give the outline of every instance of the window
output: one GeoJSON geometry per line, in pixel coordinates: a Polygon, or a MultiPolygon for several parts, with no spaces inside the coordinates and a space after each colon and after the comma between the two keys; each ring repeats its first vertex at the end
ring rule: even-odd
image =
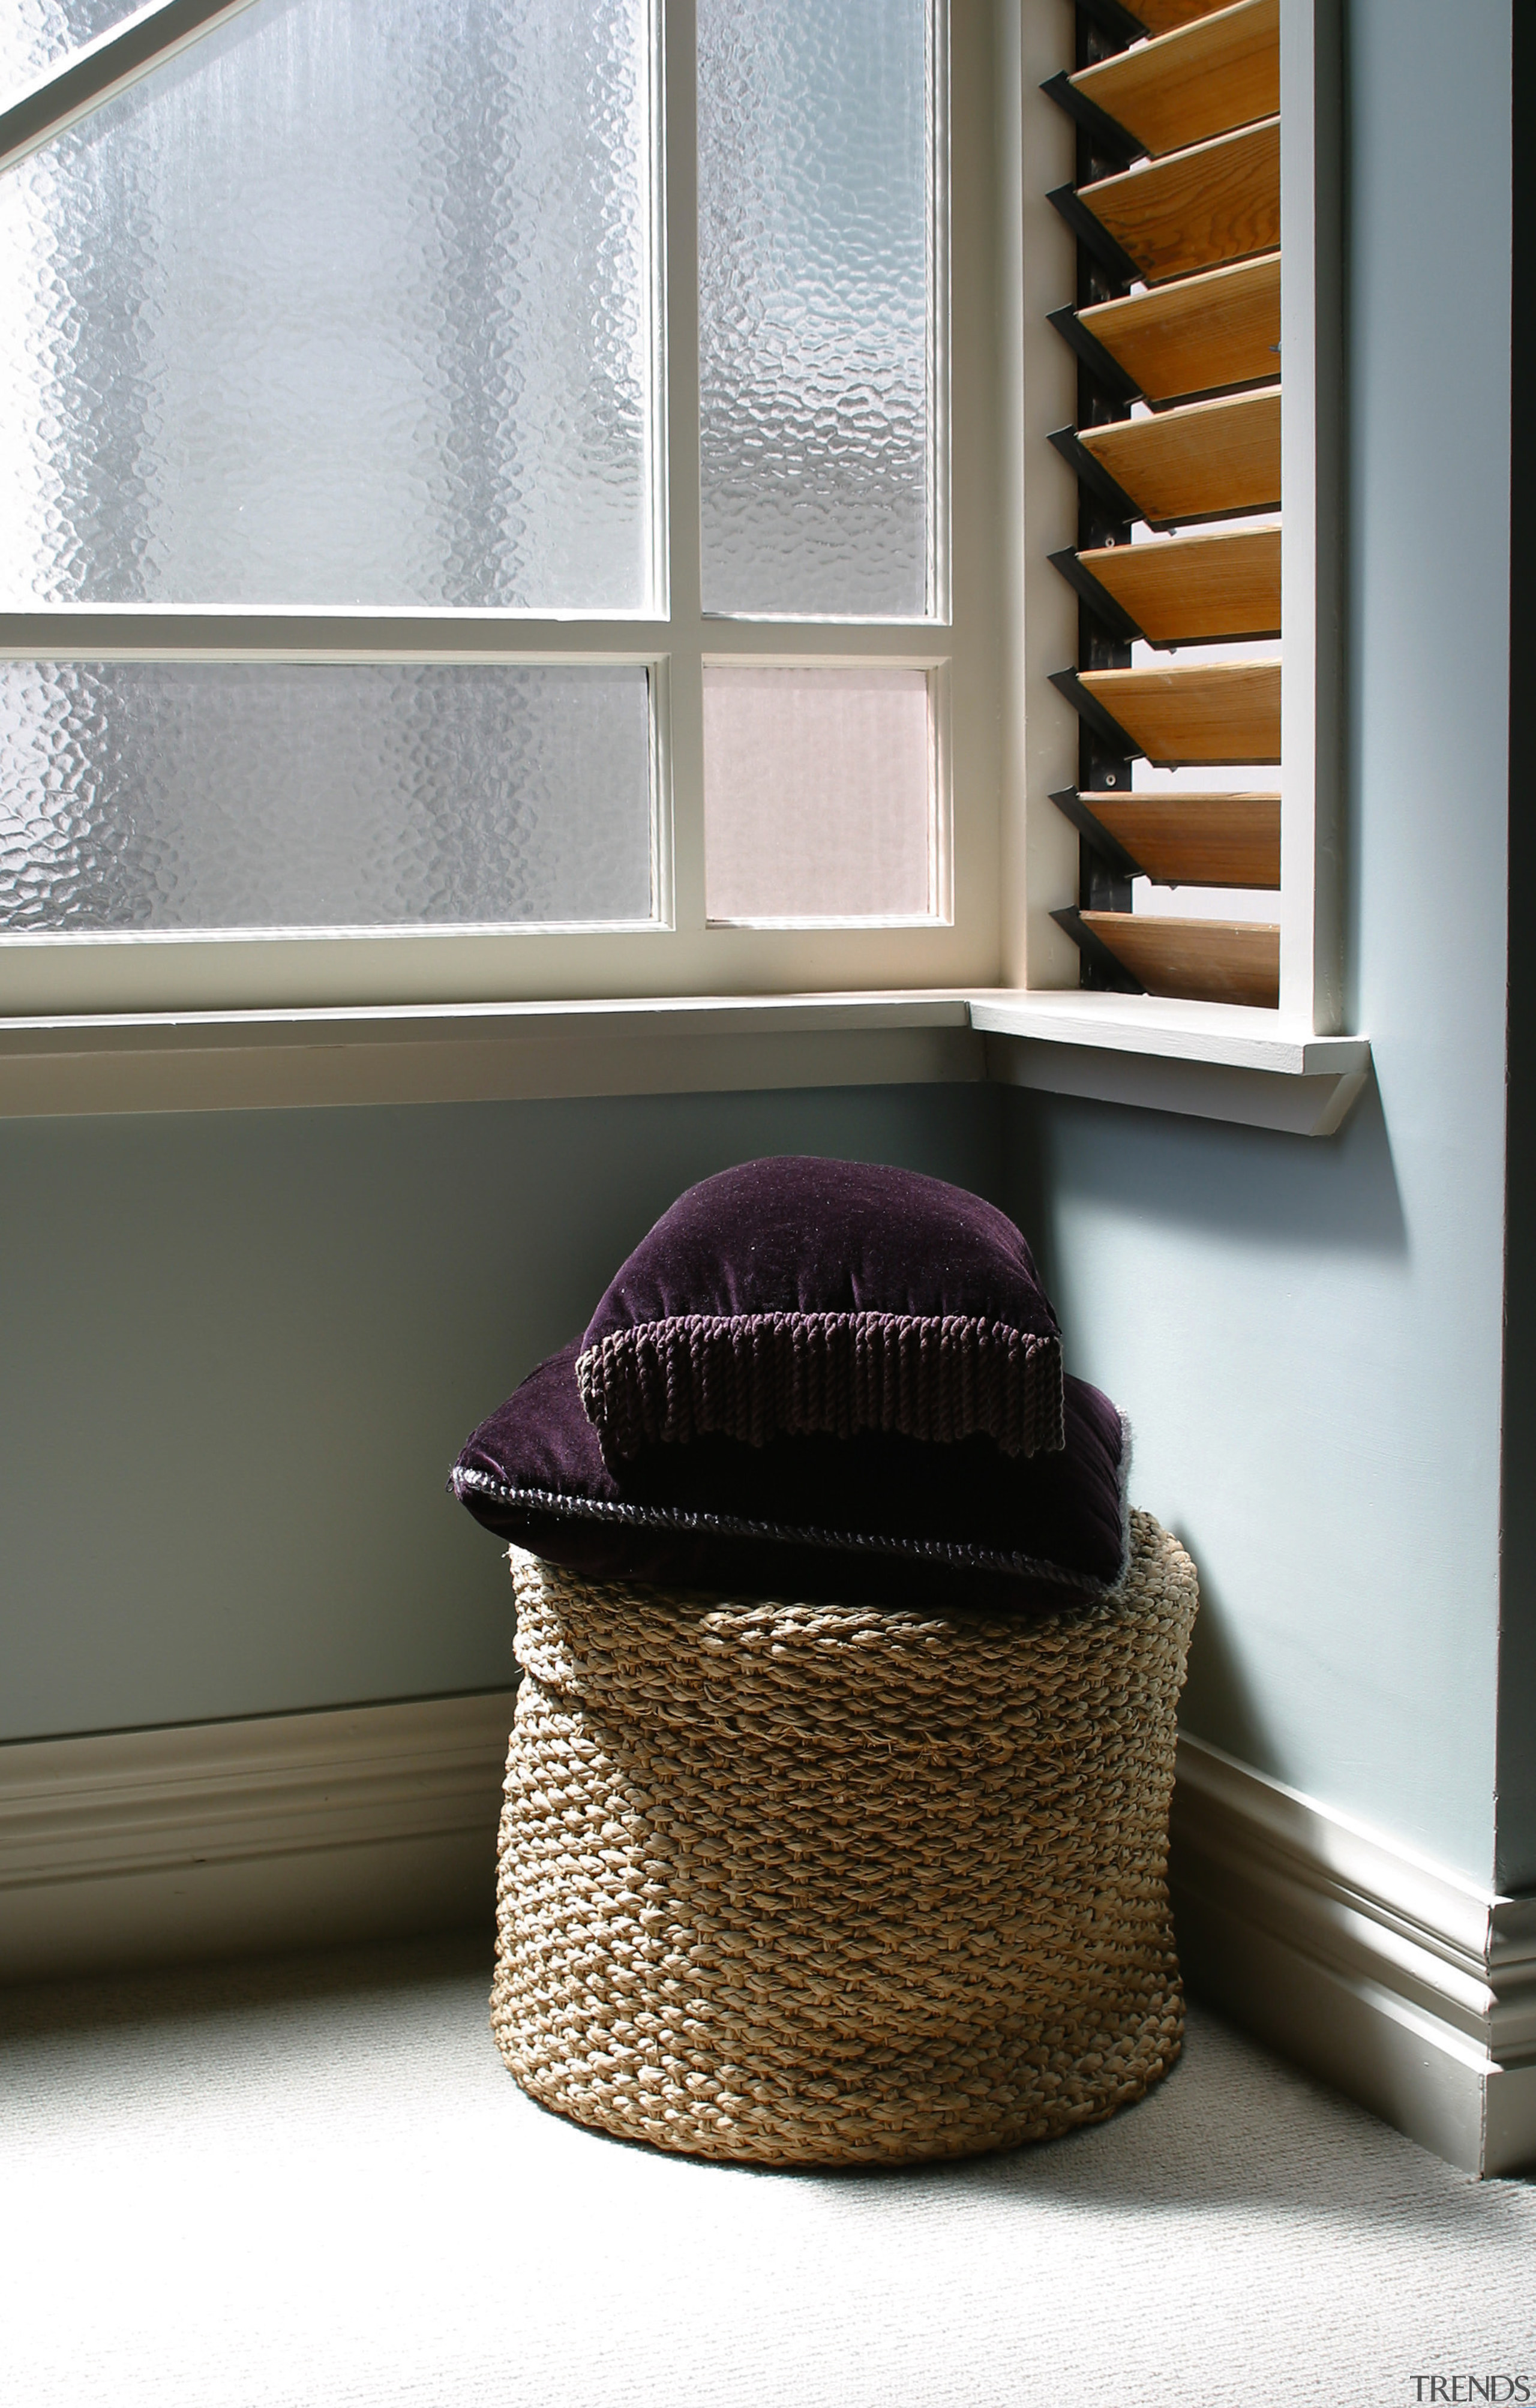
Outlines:
{"type": "MultiPolygon", "coordinates": [[[[1339,1027],[1338,425],[1340,307],[1338,0],[1278,0],[1281,106],[1157,150],[1152,168],[1076,155],[1075,123],[1041,89],[1084,71],[1141,76],[1159,36],[1225,37],[1275,0],[428,0],[381,16],[360,0],[23,0],[0,39],[0,1013],[38,1015],[853,993],[969,997],[975,1026],[1152,1052],[1167,1010],[1079,992],[1084,956],[1060,918],[1096,901],[1066,791],[1107,825],[1060,673],[1091,670],[1075,592],[1051,564],[1098,548],[1083,533],[1078,363],[1059,329],[1089,298],[1064,192],[1134,267],[1152,183],[1237,154],[1238,179],[1280,176],[1284,627],[1279,1004],[1303,1037],[1339,1027]]],[[[1075,562],[1103,595],[1184,538],[1133,526],[1124,571],[1075,562]]],[[[1271,594],[1275,530],[1245,520],[1239,548],[1271,594]]],[[[1177,259],[1144,262],[1153,296],[1208,271],[1177,259]]],[[[1254,425],[1274,408],[1273,380],[1242,373],[1254,425]]],[[[1176,422],[1160,393],[1107,426],[1176,422]]],[[[1216,273],[1265,257],[1272,224],[1216,273]]]]}
{"type": "Polygon", "coordinates": [[[169,0],[130,15],[107,0],[34,0],[8,17],[0,71],[20,84],[0,126],[0,1006],[25,1012],[994,983],[998,975],[1002,542],[998,516],[996,22],[971,1],[846,0],[429,0],[382,12],[359,0],[169,0]]]}

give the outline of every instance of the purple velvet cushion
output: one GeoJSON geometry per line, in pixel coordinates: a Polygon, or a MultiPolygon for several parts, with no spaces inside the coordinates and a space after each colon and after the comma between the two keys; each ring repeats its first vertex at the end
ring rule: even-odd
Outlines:
{"type": "Polygon", "coordinates": [[[1098,1391],[1072,1378],[1065,1382],[1065,1447],[1032,1458],[1004,1456],[979,1435],[943,1446],[869,1430],[845,1440],[782,1435],[754,1448],[713,1435],[683,1446],[651,1446],[628,1460],[607,1459],[582,1407],[576,1372],[579,1340],[543,1363],[468,1440],[451,1476],[451,1489],[489,1529],[591,1579],[633,1580],[737,1594],[1031,1612],[1098,1597],[1120,1582],[1127,1558],[1127,1436],[1118,1412],[1098,1391]]]}
{"type": "Polygon", "coordinates": [[[1062,1367],[1058,1328],[1023,1235],[1004,1214],[979,1197],[930,1177],[885,1167],[792,1155],[749,1163],[698,1183],[666,1212],[616,1274],[587,1327],[577,1367],[582,1400],[610,1457],[630,1458],[647,1444],[694,1442],[714,1434],[760,1447],[780,1435],[850,1437],[875,1430],[935,1443],[983,1436],[1012,1457],[1062,1445],[1062,1367]]]}

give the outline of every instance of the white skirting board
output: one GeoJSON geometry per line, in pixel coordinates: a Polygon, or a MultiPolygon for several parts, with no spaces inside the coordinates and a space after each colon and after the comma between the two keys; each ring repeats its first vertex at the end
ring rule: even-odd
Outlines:
{"type": "Polygon", "coordinates": [[[438,1699],[0,1745],[0,1981],[27,1981],[208,1956],[314,1946],[493,1921],[495,1837],[514,1692],[510,1689],[438,1699]]]}
{"type": "Polygon", "coordinates": [[[1193,1738],[1181,1739],[1173,1815],[1171,1880],[1181,1956],[1191,1988],[1450,2162],[1483,2176],[1536,2167],[1536,1899],[1504,1899],[1193,1738]]]}
{"type": "MultiPolygon", "coordinates": [[[[435,1699],[0,1746],[0,1980],[29,1981],[204,1956],[321,1945],[492,1920],[495,1835],[512,1689],[435,1699]]],[[[1183,1739],[1174,1803],[1172,1880],[1181,1951],[1192,1988],[1442,2156],[1472,2172],[1493,2174],[1536,2165],[1536,1899],[1506,1900],[1192,1738],[1183,1739]]]]}

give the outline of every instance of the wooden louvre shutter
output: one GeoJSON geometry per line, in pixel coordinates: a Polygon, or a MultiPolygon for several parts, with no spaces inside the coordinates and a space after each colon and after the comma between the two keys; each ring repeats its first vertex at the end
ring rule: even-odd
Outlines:
{"type": "Polygon", "coordinates": [[[1279,525],[1240,523],[1280,509],[1279,0],[1077,0],[1077,68],[1043,87],[1077,125],[1077,180],[1049,196],[1078,239],[1077,302],[1050,320],[1078,358],[1078,423],[1050,438],[1079,477],[1078,544],[1052,559],[1079,596],[1079,661],[1052,679],[1080,716],[1079,784],[1052,797],[1082,836],[1079,906],[1055,915],[1079,945],[1084,986],[1273,1007],[1279,1002],[1279,924],[1132,912],[1132,883],[1278,891],[1281,878],[1279,793],[1225,791],[1218,774],[1200,792],[1135,790],[1134,765],[1251,772],[1280,760],[1280,663],[1241,648],[1281,634],[1279,525]],[[1181,663],[1179,646],[1223,647],[1218,657],[1181,663]],[[1132,653],[1139,642],[1167,654],[1149,665],[1132,653]]]}

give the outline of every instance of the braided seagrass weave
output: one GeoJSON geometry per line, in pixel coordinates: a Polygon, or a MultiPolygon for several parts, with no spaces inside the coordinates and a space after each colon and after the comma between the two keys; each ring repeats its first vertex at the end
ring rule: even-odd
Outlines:
{"type": "Polygon", "coordinates": [[[581,2123],[697,2156],[782,2165],[880,2162],[955,2155],[1052,2137],[1139,2098],[1178,2055],[1184,2009],[1164,1878],[1176,1704],[1198,1595],[1191,1561],[1148,1515],[1135,1514],[1127,1582],[1106,1603],[1036,1621],[827,1605],[717,1601],[700,1594],[589,1583],[512,1549],[522,1667],[501,1828],[493,2028],[508,2066],[533,2098],[581,2123]]]}

